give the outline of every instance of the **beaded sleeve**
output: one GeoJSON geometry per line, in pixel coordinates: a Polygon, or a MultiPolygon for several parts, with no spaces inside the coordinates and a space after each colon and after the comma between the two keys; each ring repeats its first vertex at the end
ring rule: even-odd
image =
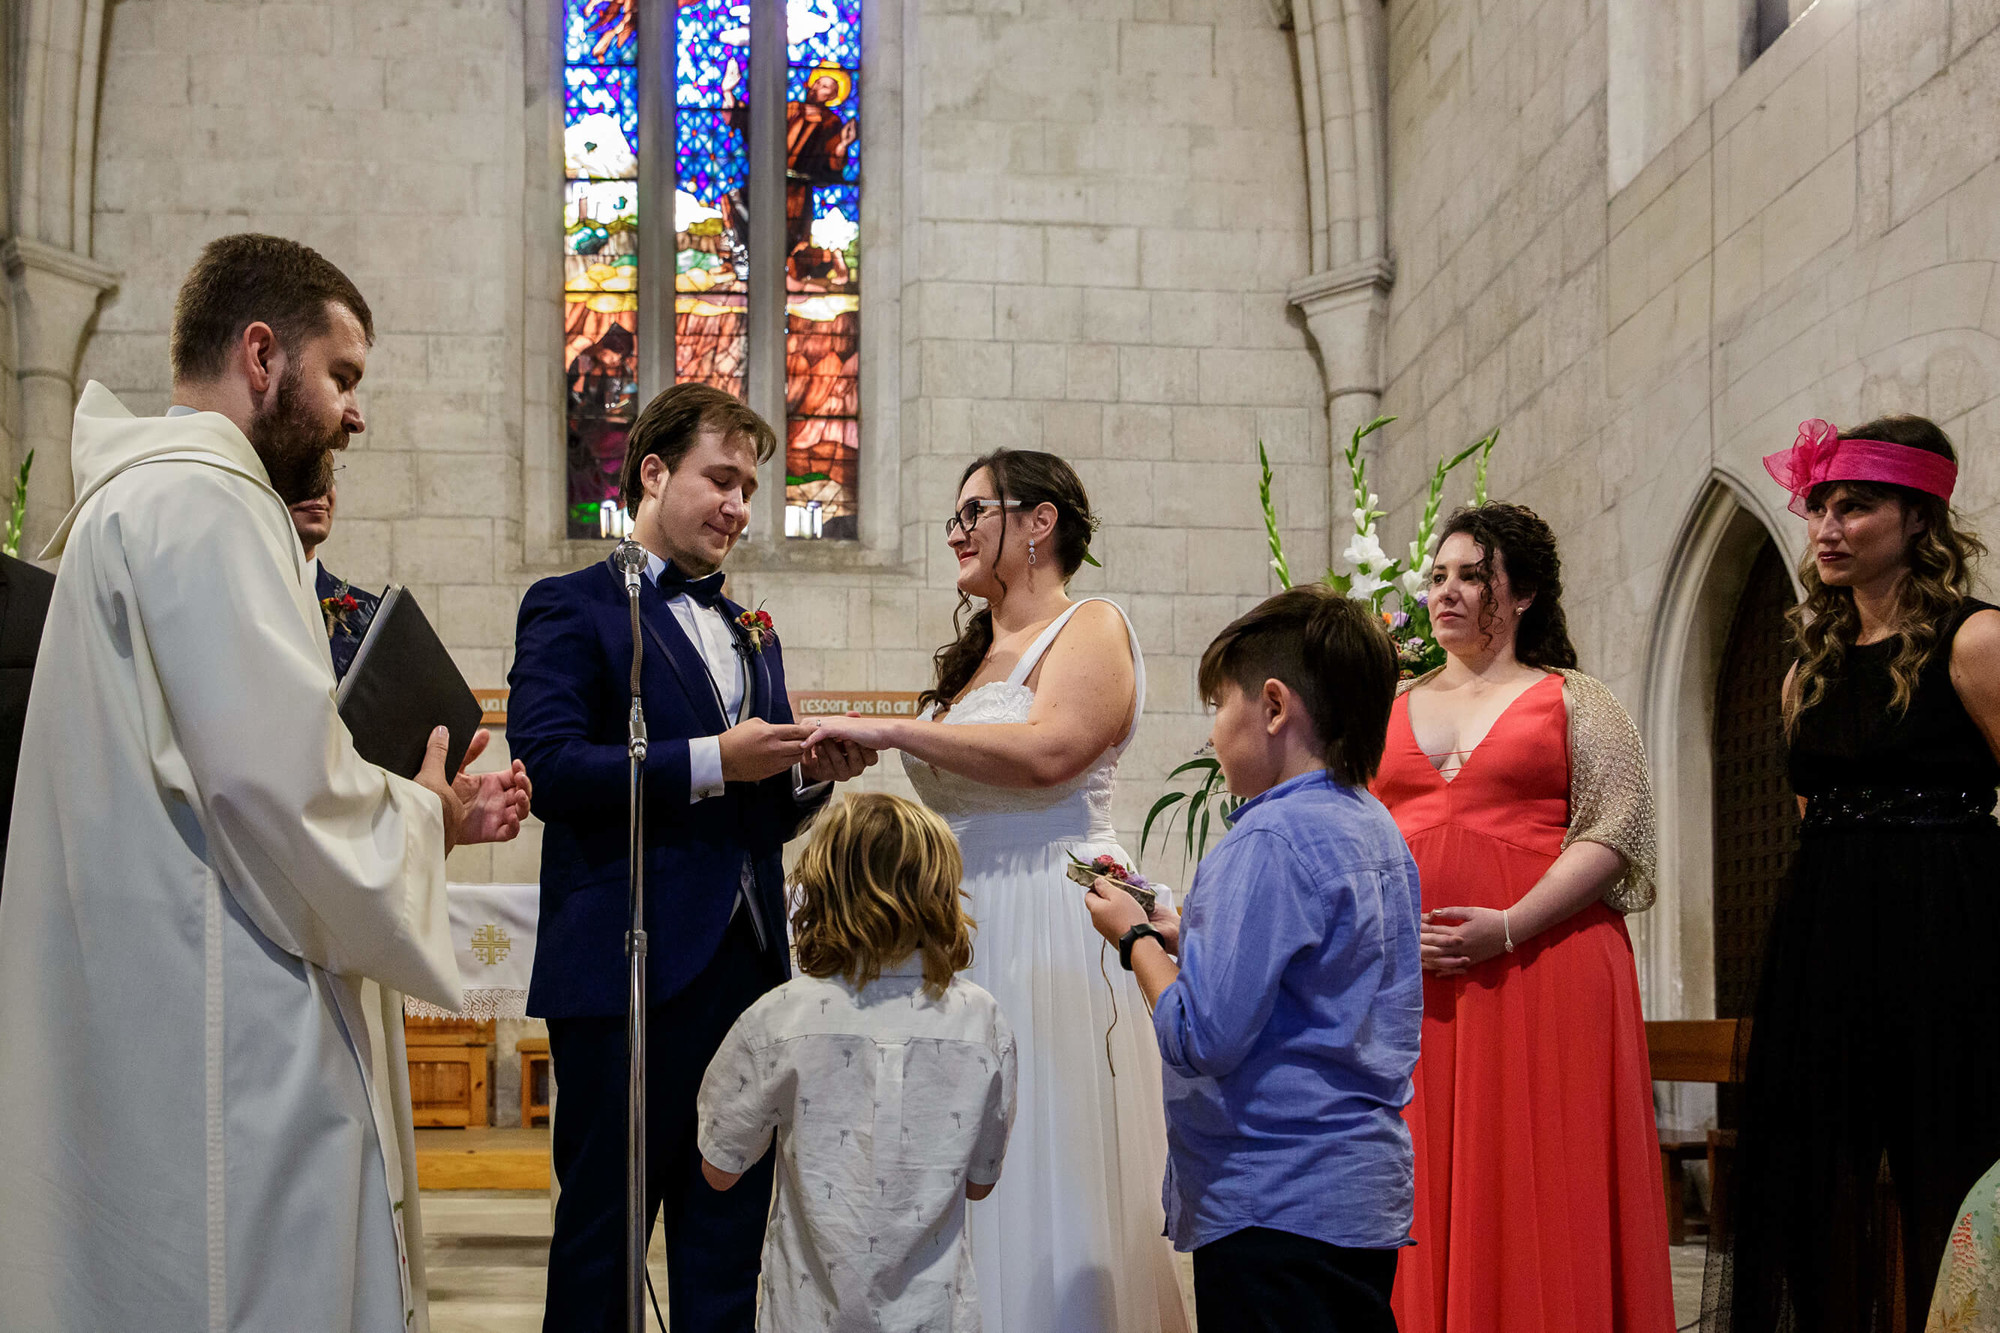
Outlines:
{"type": "Polygon", "coordinates": [[[1570,764],[1570,825],[1563,842],[1564,849],[1579,841],[1597,842],[1619,853],[1627,861],[1627,873],[1604,892],[1601,900],[1618,912],[1629,914],[1649,909],[1655,901],[1657,856],[1654,801],[1641,738],[1631,718],[1606,685],[1580,671],[1563,670],[1570,764]]]}

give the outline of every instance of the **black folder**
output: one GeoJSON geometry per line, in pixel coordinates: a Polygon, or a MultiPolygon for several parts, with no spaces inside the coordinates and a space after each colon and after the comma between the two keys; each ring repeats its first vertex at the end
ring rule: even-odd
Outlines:
{"type": "Polygon", "coordinates": [[[386,592],[335,695],[337,708],[361,757],[400,776],[413,779],[421,767],[432,730],[441,724],[450,729],[445,772],[455,777],[484,712],[408,588],[396,586],[386,592]]]}

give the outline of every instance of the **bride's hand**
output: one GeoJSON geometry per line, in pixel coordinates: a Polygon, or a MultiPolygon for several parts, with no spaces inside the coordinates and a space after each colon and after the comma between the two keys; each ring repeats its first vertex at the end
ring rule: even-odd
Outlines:
{"type": "Polygon", "coordinates": [[[809,751],[831,741],[848,742],[864,750],[878,752],[896,747],[894,736],[895,719],[869,718],[850,713],[844,716],[827,717],[816,719],[817,728],[805,743],[809,751]]]}

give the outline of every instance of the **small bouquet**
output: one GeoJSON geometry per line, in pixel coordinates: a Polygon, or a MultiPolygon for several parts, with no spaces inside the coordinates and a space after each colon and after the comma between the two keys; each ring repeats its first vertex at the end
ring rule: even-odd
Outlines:
{"type": "Polygon", "coordinates": [[[1148,880],[1136,872],[1124,867],[1108,854],[1101,855],[1089,862],[1085,862],[1071,854],[1067,873],[1071,879],[1087,888],[1092,886],[1097,878],[1102,877],[1110,880],[1122,888],[1150,915],[1155,908],[1156,894],[1148,880]]]}
{"type": "Polygon", "coordinates": [[[751,653],[760,653],[768,641],[775,638],[773,621],[769,614],[761,609],[743,611],[735,620],[744,642],[751,653]]]}
{"type": "Polygon", "coordinates": [[[319,600],[328,636],[344,630],[357,638],[366,626],[356,626],[351,620],[360,612],[360,603],[348,589],[348,585],[342,582],[335,595],[319,600]]]}

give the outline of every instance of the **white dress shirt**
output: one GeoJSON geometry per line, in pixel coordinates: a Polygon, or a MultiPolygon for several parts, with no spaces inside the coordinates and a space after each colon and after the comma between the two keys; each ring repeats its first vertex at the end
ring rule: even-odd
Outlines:
{"type": "MultiPolygon", "coordinates": [[[[666,599],[669,608],[703,660],[728,727],[740,723],[746,695],[748,665],[725,613],[718,607],[704,606],[682,591],[666,599]]],[[[725,789],[719,735],[689,738],[691,804],[722,795],[725,789]]],[[[754,871],[747,857],[744,863],[737,910],[748,909],[760,946],[770,948],[770,937],[754,891],[754,871]]],[[[826,783],[805,785],[798,765],[792,767],[794,797],[803,801],[816,796],[826,783]]],[[[648,550],[646,578],[656,585],[667,561],[648,550]]]]}
{"type": "MultiPolygon", "coordinates": [[[[746,666],[726,617],[720,608],[704,606],[683,592],[669,598],[667,604],[687,636],[702,657],[716,691],[727,726],[738,724],[746,692],[746,666]]],[[[724,789],[719,736],[690,738],[690,801],[695,802],[722,794],[724,789]]],[[[655,586],[667,562],[648,550],[646,576],[655,586]]]]}
{"type": "Polygon", "coordinates": [[[991,995],[959,974],[938,999],[924,993],[920,957],[912,954],[857,993],[843,978],[797,977],[760,998],[737,1020],[708,1067],[697,1099],[701,1156],[722,1170],[740,1173],[761,1156],[777,1133],[777,1182],[764,1244],[757,1327],[765,1333],[810,1329],[847,1333],[971,1333],[981,1326],[971,1253],[964,1236],[966,1182],[988,1186],[998,1181],[1015,1110],[1017,1057],[1011,1027],[991,995]]]}

